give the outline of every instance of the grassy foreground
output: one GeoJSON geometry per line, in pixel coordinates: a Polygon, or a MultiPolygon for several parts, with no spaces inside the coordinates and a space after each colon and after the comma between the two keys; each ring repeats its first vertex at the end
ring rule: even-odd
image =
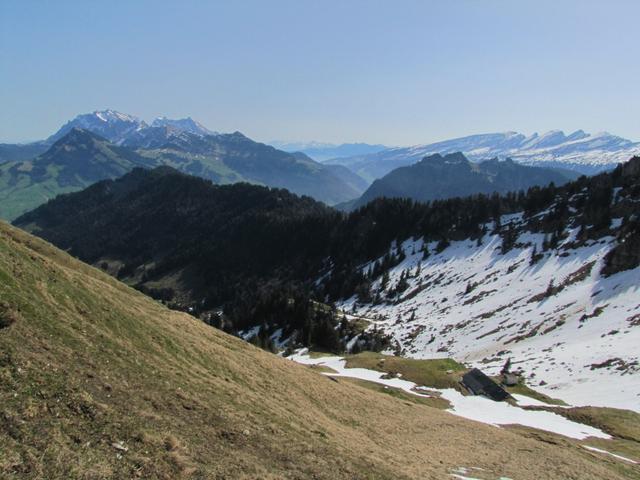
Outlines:
{"type": "Polygon", "coordinates": [[[465,420],[433,408],[347,382],[335,382],[310,369],[262,351],[180,313],[172,311],[42,241],[0,222],[0,478],[95,479],[152,478],[235,479],[313,478],[318,479],[442,479],[461,466],[482,468],[486,478],[543,479],[610,479],[633,478],[634,470],[620,469],[619,462],[595,456],[569,443],[560,447],[505,430],[465,420]]]}

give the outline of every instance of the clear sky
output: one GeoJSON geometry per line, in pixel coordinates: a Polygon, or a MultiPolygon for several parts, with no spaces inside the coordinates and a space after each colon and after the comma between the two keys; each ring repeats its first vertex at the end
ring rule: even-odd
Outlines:
{"type": "Polygon", "coordinates": [[[527,133],[552,129],[598,131],[604,130],[640,141],[640,0],[615,0],[393,1],[362,0],[104,1],[56,1],[0,0],[0,143],[44,138],[77,114],[110,107],[149,120],[162,114],[171,117],[191,116],[215,131],[240,131],[258,140],[362,141],[395,145],[422,143],[475,133],[515,130],[527,133]]]}

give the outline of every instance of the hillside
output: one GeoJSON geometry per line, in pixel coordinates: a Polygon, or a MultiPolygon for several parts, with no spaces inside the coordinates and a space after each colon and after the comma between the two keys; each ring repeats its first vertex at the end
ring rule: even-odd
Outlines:
{"type": "Polygon", "coordinates": [[[41,241],[0,222],[0,353],[0,410],[0,473],[11,478],[305,478],[438,479],[469,468],[479,468],[487,478],[550,479],[610,479],[633,478],[633,467],[585,449],[570,440],[554,437],[552,446],[530,431],[497,428],[465,420],[424,405],[399,399],[347,382],[330,380],[302,366],[264,352],[187,316],[168,309],[41,241]]]}
{"type": "Polygon", "coordinates": [[[112,144],[103,138],[86,130],[72,129],[57,141],[44,153],[31,160],[16,161],[0,164],[0,218],[11,219],[43,203],[59,194],[80,190],[102,179],[118,177],[138,166],[150,166],[151,162],[132,151],[112,144]]]}
{"type": "MultiPolygon", "coordinates": [[[[640,226],[637,207],[640,183],[640,157],[607,174],[554,189],[543,189],[525,199],[521,208],[514,204],[510,211],[489,219],[474,232],[460,213],[466,209],[446,212],[451,202],[434,205],[432,215],[439,211],[453,223],[470,230],[444,233],[437,225],[448,224],[415,209],[423,222],[435,222],[431,228],[416,228],[388,242],[386,248],[355,266],[361,277],[338,264],[322,280],[338,300],[338,308],[370,323],[369,329],[390,335],[394,351],[411,358],[436,358],[446,355],[471,364],[497,375],[508,358],[532,386],[549,395],[577,405],[597,405],[638,410],[640,403],[640,359],[635,347],[640,341],[640,226]]],[[[468,215],[474,215],[471,204],[467,204],[468,215]]]]}
{"type": "Polygon", "coordinates": [[[45,142],[33,142],[35,143],[17,144],[5,144],[7,143],[0,144],[0,164],[12,161],[23,161],[31,159],[45,152],[50,146],[50,145],[45,142]]]}
{"type": "Polygon", "coordinates": [[[396,168],[416,163],[426,156],[438,153],[442,155],[458,152],[462,152],[466,157],[475,162],[497,157],[501,159],[510,158],[519,163],[536,166],[569,169],[584,174],[593,174],[609,169],[635,155],[640,154],[640,144],[605,132],[590,134],[580,130],[565,136],[563,131],[554,130],[541,135],[535,133],[529,136],[514,132],[482,134],[450,139],[434,143],[404,147],[396,147],[369,154],[352,156],[332,160],[332,162],[346,166],[370,182],[385,175],[396,168]]]}
{"type": "Polygon", "coordinates": [[[220,161],[229,169],[250,182],[279,188],[283,188],[300,195],[307,195],[331,205],[357,197],[361,191],[334,174],[331,169],[315,161],[304,155],[288,153],[250,139],[239,132],[205,137],[208,144],[208,151],[200,161],[205,167],[209,161],[220,161]]]}
{"type": "Polygon", "coordinates": [[[374,182],[358,199],[348,204],[351,209],[357,208],[377,198],[408,198],[421,202],[446,198],[463,197],[479,193],[489,195],[495,193],[504,194],[511,191],[525,190],[536,185],[544,186],[553,183],[560,185],[578,177],[576,175],[566,174],[551,169],[525,166],[516,163],[511,160],[500,161],[496,159],[472,164],[461,152],[444,155],[436,154],[424,158],[419,162],[409,166],[397,168],[374,182]]]}
{"type": "Polygon", "coordinates": [[[162,167],[152,170],[137,169],[117,180],[100,182],[83,191],[60,197],[17,219],[16,224],[24,226],[83,260],[102,267],[123,280],[162,298],[192,302],[205,297],[207,304],[217,306],[228,300],[251,283],[274,278],[288,279],[313,276],[318,260],[324,255],[326,234],[339,215],[322,204],[307,197],[298,197],[285,190],[262,187],[244,183],[217,186],[206,180],[183,174],[169,167],[162,167]]]}

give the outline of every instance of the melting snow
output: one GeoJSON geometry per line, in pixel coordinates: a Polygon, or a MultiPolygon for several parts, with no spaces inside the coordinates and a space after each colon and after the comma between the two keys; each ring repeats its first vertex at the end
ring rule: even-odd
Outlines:
{"type": "Polygon", "coordinates": [[[601,449],[589,446],[583,445],[584,448],[588,450],[600,453],[606,454],[621,460],[635,464],[636,464],[640,463],[636,461],[623,456],[618,455],[601,449]]]}
{"type": "MultiPolygon", "coordinates": [[[[389,272],[389,287],[394,287],[404,270],[410,273],[409,286],[400,297],[379,305],[357,303],[355,297],[343,301],[337,305],[344,311],[371,320],[373,326],[391,335],[403,349],[403,356],[414,358],[440,358],[447,356],[472,364],[492,375],[497,374],[508,357],[512,359],[512,369],[521,369],[528,383],[549,396],[560,398],[572,404],[615,407],[640,411],[640,361],[637,347],[640,343],[640,268],[619,273],[606,278],[600,275],[604,257],[614,241],[614,237],[606,237],[574,249],[570,243],[577,232],[569,231],[569,236],[558,250],[543,252],[541,246],[545,236],[526,232],[518,238],[519,246],[503,255],[500,250],[501,240],[497,235],[486,235],[481,246],[470,240],[454,242],[439,254],[435,254],[435,241],[427,245],[431,254],[426,260],[422,260],[423,239],[407,240],[401,245],[392,245],[391,250],[401,246],[407,258],[389,272]],[[537,263],[529,264],[534,246],[542,257],[537,263]],[[548,294],[551,285],[560,291],[548,294]]],[[[521,221],[517,215],[503,217],[503,224],[521,221]]],[[[380,290],[380,278],[372,283],[373,292],[380,290]]]]}
{"type": "MultiPolygon", "coordinates": [[[[577,439],[592,437],[607,439],[612,437],[598,429],[571,421],[559,415],[549,412],[524,410],[504,402],[496,402],[480,396],[465,396],[453,389],[431,389],[440,393],[442,398],[450,402],[451,407],[448,411],[458,416],[496,426],[503,425],[518,424],[548,431],[577,439]]],[[[329,376],[357,378],[400,389],[408,393],[419,396],[430,396],[415,391],[417,384],[397,378],[381,378],[384,374],[377,371],[361,368],[345,368],[346,361],[342,358],[335,356],[311,358],[305,349],[287,358],[299,363],[309,365],[323,365],[336,371],[338,373],[324,373],[329,376]]]]}

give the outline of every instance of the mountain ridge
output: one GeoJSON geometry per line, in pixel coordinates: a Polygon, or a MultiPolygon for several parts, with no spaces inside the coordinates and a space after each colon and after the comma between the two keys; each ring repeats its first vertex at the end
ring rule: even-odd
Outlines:
{"type": "Polygon", "coordinates": [[[383,177],[374,181],[358,200],[341,205],[341,209],[355,209],[379,197],[396,198],[407,198],[422,202],[446,198],[463,197],[474,194],[489,194],[525,190],[536,185],[543,186],[552,183],[559,185],[576,178],[577,174],[572,176],[572,172],[563,173],[550,169],[520,165],[510,159],[502,160],[495,159],[472,163],[460,152],[443,155],[433,154],[425,157],[417,163],[395,169],[383,177]]]}
{"type": "MultiPolygon", "coordinates": [[[[239,132],[220,134],[212,132],[190,118],[178,120],[159,118],[150,126],[133,116],[106,109],[79,116],[67,123],[46,141],[36,145],[15,147],[6,144],[1,150],[20,160],[0,162],[0,196],[3,200],[0,210],[0,218],[12,219],[59,193],[64,193],[86,187],[90,182],[119,176],[136,166],[148,166],[169,165],[186,172],[223,184],[243,181],[288,189],[295,193],[310,195],[329,204],[335,204],[357,197],[364,190],[364,184],[344,167],[327,167],[302,154],[291,154],[252,140],[239,132]],[[74,150],[77,157],[74,166],[78,171],[59,182],[55,181],[56,171],[69,155],[56,146],[58,141],[66,141],[68,150],[74,150]],[[77,148],[71,144],[77,140],[80,148],[82,143],[77,134],[79,130],[91,132],[110,144],[100,149],[77,148]],[[107,150],[111,152],[107,156],[114,162],[113,169],[91,157],[107,150]],[[50,170],[46,178],[33,172],[34,167],[41,170],[50,170]],[[45,146],[46,150],[34,158],[26,158],[29,152],[36,153],[45,146]],[[102,165],[92,173],[87,171],[98,164],[102,165]],[[126,171],[121,168],[129,163],[126,171]],[[46,180],[47,185],[39,185],[46,180]]],[[[68,174],[72,165],[65,165],[65,170],[68,174]]]]}
{"type": "Polygon", "coordinates": [[[437,153],[446,154],[459,151],[475,162],[496,157],[503,159],[510,158],[517,162],[527,165],[568,168],[584,174],[592,174],[608,169],[640,153],[640,142],[635,142],[604,132],[588,134],[581,130],[566,135],[560,130],[553,130],[542,135],[536,133],[530,136],[515,132],[496,133],[473,135],[426,144],[407,147],[397,147],[370,154],[332,160],[332,162],[347,166],[366,179],[370,181],[381,177],[395,168],[415,163],[425,156],[437,153]]]}

